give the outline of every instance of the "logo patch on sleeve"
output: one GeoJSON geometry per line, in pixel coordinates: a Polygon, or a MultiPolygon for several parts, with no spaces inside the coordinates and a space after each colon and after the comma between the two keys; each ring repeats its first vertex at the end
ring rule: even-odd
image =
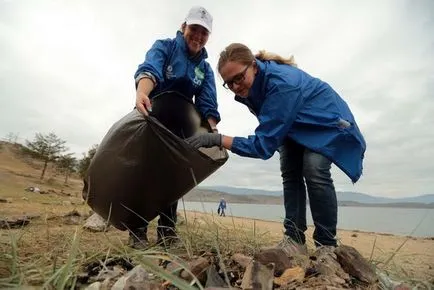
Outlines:
{"type": "Polygon", "coordinates": [[[204,72],[203,71],[200,67],[196,66],[194,70],[195,74],[195,76],[193,82],[196,86],[200,86],[201,85],[203,80],[205,76],[204,72]]]}

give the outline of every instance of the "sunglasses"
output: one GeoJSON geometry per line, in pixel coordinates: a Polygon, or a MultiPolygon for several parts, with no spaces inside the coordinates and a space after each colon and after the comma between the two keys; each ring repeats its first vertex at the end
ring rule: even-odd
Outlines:
{"type": "Polygon", "coordinates": [[[229,89],[233,88],[234,84],[238,85],[242,83],[241,82],[245,80],[247,69],[252,65],[250,64],[246,66],[245,69],[236,75],[230,80],[224,82],[223,85],[224,88],[229,89]]]}

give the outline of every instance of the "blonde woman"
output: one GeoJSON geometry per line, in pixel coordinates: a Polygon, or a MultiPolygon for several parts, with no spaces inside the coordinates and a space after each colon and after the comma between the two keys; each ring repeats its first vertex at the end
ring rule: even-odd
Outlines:
{"type": "Polygon", "coordinates": [[[269,159],[277,150],[280,154],[280,165],[283,187],[285,214],[284,226],[285,230],[283,244],[290,244],[300,248],[305,248],[306,214],[306,187],[315,228],[313,236],[316,246],[336,246],[337,206],[336,194],[330,170],[332,163],[336,164],[355,183],[362,175],[362,165],[366,146],[365,141],[347,104],[328,84],[296,67],[293,57],[287,59],[263,51],[255,56],[247,46],[234,42],[221,52],[218,64],[219,73],[224,81],[223,86],[235,93],[235,100],[245,105],[257,118],[259,122],[254,135],[246,137],[232,137],[216,133],[202,133],[186,140],[196,147],[222,146],[236,154],[247,157],[269,159]]]}

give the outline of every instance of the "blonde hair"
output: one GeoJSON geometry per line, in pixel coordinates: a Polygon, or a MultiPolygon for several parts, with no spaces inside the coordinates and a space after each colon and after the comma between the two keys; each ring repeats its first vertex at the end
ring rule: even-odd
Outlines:
{"type": "Polygon", "coordinates": [[[285,59],[279,55],[262,50],[258,52],[255,56],[251,51],[246,45],[239,43],[232,43],[225,48],[220,54],[217,67],[219,73],[224,64],[230,61],[237,62],[243,64],[248,65],[254,62],[255,58],[257,58],[262,61],[274,61],[280,64],[285,64],[297,67],[293,55],[285,59]]]}
{"type": "Polygon", "coordinates": [[[270,52],[268,52],[264,50],[260,50],[255,56],[257,58],[262,61],[266,61],[266,60],[270,61],[274,61],[280,64],[285,64],[297,67],[297,64],[295,63],[295,59],[292,55],[288,58],[284,58],[281,56],[277,54],[270,52]]]}

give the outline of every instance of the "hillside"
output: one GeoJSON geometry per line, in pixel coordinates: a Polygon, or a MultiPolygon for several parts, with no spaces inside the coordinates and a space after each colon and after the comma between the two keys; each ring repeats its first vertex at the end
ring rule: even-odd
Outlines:
{"type": "MultiPolygon", "coordinates": [[[[263,195],[251,195],[231,194],[214,190],[204,189],[199,187],[194,189],[184,196],[184,201],[199,202],[209,202],[218,203],[221,198],[224,198],[227,202],[232,203],[259,204],[283,204],[283,196],[263,195]]],[[[409,202],[399,203],[364,203],[353,201],[343,201],[341,200],[337,202],[339,206],[366,207],[382,207],[405,208],[434,208],[434,203],[413,203],[409,202]]]]}
{"type": "Polygon", "coordinates": [[[208,189],[204,189],[199,187],[194,189],[184,196],[185,201],[213,202],[219,202],[220,198],[225,198],[228,202],[233,203],[238,203],[261,204],[283,204],[283,196],[259,195],[250,195],[232,194],[208,189]]]}
{"type": "MultiPolygon", "coordinates": [[[[355,206],[359,205],[363,205],[375,206],[380,205],[385,206],[416,207],[432,208],[434,203],[434,194],[427,194],[414,197],[398,198],[389,198],[372,196],[364,193],[352,192],[337,192],[337,200],[343,205],[348,205],[350,204],[355,206]]],[[[257,196],[261,200],[266,200],[268,197],[270,201],[265,203],[273,203],[276,199],[276,197],[282,197],[282,191],[273,191],[256,189],[242,188],[226,186],[216,186],[212,187],[198,187],[202,190],[208,190],[224,194],[235,195],[233,196],[246,195],[252,197],[252,200],[256,200],[257,196]]]]}
{"type": "Polygon", "coordinates": [[[64,183],[64,176],[61,175],[52,164],[49,164],[44,179],[40,181],[40,176],[42,168],[42,163],[22,153],[22,145],[18,144],[12,144],[5,142],[0,142],[0,197],[13,197],[17,195],[21,195],[25,189],[31,186],[47,190],[51,189],[57,191],[61,191],[70,196],[81,196],[82,182],[78,177],[73,175],[69,179],[67,184],[64,183]]]}
{"type": "MultiPolygon", "coordinates": [[[[68,184],[64,184],[64,179],[51,164],[48,168],[44,180],[39,179],[42,167],[42,163],[22,154],[22,145],[4,142],[0,142],[0,197],[9,197],[9,192],[23,192],[25,188],[32,186],[36,186],[46,190],[51,189],[64,192],[68,195],[76,197],[81,197],[82,181],[76,176],[72,176],[69,180],[68,184]]],[[[283,204],[283,197],[281,191],[269,191],[225,186],[213,187],[201,187],[199,186],[184,196],[184,200],[188,201],[217,202],[224,197],[229,203],[267,204],[283,204]]],[[[347,192],[337,192],[338,200],[340,206],[383,207],[418,208],[434,208],[434,195],[427,195],[403,199],[380,198],[361,193],[347,192]]]]}

